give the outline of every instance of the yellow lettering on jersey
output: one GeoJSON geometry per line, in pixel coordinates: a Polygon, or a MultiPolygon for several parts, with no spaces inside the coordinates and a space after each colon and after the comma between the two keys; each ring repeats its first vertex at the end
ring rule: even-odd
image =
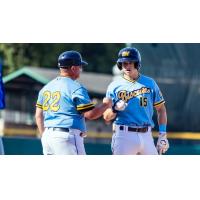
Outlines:
{"type": "Polygon", "coordinates": [[[43,94],[44,98],[44,102],[42,107],[44,111],[47,111],[49,108],[49,101],[51,97],[51,95],[50,91],[45,91],[43,94]]]}
{"type": "Polygon", "coordinates": [[[140,97],[140,106],[145,107],[147,106],[148,102],[148,101],[147,97],[140,97]]]}
{"type": "Polygon", "coordinates": [[[131,99],[138,96],[146,93],[150,93],[150,89],[145,87],[143,87],[137,90],[134,90],[130,92],[129,92],[125,90],[119,91],[117,95],[119,99],[120,99],[126,102],[131,99]]]}
{"type": "Polygon", "coordinates": [[[50,109],[55,112],[59,110],[60,106],[59,104],[58,106],[58,103],[60,99],[61,95],[60,92],[57,91],[53,93],[52,96],[53,101],[50,106],[50,109]]]}
{"type": "Polygon", "coordinates": [[[120,91],[118,94],[118,98],[126,102],[128,101],[127,91],[123,90],[125,91],[120,91]]]}
{"type": "Polygon", "coordinates": [[[49,108],[50,110],[55,112],[59,110],[60,106],[59,104],[58,106],[58,103],[60,99],[61,95],[59,91],[53,92],[52,95],[50,91],[46,91],[43,93],[44,99],[44,101],[42,107],[44,111],[47,111],[49,108]],[[48,102],[51,100],[53,100],[53,102],[51,103],[48,102]]]}

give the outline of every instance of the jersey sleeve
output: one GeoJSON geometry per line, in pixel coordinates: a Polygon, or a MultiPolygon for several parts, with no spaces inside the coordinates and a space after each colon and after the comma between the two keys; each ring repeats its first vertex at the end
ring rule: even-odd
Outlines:
{"type": "Polygon", "coordinates": [[[42,91],[40,91],[38,97],[36,104],[36,107],[43,109],[43,98],[42,91]]]}
{"type": "Polygon", "coordinates": [[[95,106],[95,105],[91,100],[86,89],[83,87],[82,87],[78,89],[74,92],[73,91],[72,97],[73,101],[75,104],[77,111],[81,112],[85,112],[90,110],[94,108],[95,106]]]}
{"type": "Polygon", "coordinates": [[[155,107],[164,103],[165,103],[165,101],[161,92],[156,82],[154,82],[154,97],[153,101],[155,101],[153,103],[154,107],[155,107]]]}
{"type": "Polygon", "coordinates": [[[106,96],[108,98],[112,99],[113,102],[116,102],[117,100],[116,96],[114,92],[114,90],[112,86],[113,85],[109,85],[107,89],[106,96]]]}

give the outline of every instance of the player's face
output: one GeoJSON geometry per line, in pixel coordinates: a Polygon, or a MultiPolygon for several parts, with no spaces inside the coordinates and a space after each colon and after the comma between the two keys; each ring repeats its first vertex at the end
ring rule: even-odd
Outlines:
{"type": "Polygon", "coordinates": [[[124,62],[122,63],[122,67],[124,74],[130,77],[131,78],[136,78],[134,77],[138,75],[138,71],[135,67],[135,63],[131,61],[127,62],[129,61],[124,62]]]}
{"type": "Polygon", "coordinates": [[[82,66],[73,66],[73,71],[74,77],[75,79],[79,78],[80,74],[82,71],[82,66]]]}

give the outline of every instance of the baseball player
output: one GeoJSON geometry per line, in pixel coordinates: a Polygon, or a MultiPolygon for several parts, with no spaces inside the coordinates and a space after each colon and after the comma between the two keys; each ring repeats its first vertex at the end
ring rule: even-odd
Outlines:
{"type": "Polygon", "coordinates": [[[153,155],[165,153],[169,147],[166,130],[167,121],[167,117],[164,98],[156,82],[153,79],[138,73],[141,66],[141,57],[139,51],[135,48],[128,47],[121,50],[118,55],[117,66],[123,72],[123,76],[118,80],[112,82],[108,87],[106,97],[111,98],[113,102],[113,106],[105,111],[104,115],[104,119],[108,122],[114,119],[113,128],[114,133],[113,133],[111,146],[113,154],[124,155],[132,154],[153,155]],[[153,115],[153,109],[156,108],[159,127],[159,135],[156,148],[152,136],[152,128],[154,127],[154,123],[152,119],[153,115]]]}
{"type": "Polygon", "coordinates": [[[60,69],[60,75],[42,88],[39,94],[36,106],[36,121],[39,131],[42,135],[41,139],[43,148],[43,154],[48,155],[62,155],[66,154],[71,155],[85,155],[85,150],[83,140],[86,135],[86,131],[85,118],[90,119],[90,120],[99,118],[107,108],[111,107],[112,103],[110,99],[106,98],[103,99],[103,103],[100,105],[95,107],[94,103],[90,99],[87,91],[80,83],[76,81],[80,74],[83,66],[88,64],[83,60],[79,52],[73,51],[66,51],[61,54],[58,59],[58,66],[60,69]]]}

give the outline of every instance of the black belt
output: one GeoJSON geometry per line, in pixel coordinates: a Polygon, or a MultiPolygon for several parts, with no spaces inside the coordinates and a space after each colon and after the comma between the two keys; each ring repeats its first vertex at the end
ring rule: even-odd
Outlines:
{"type": "MultiPolygon", "coordinates": [[[[63,128],[56,127],[52,128],[52,129],[54,131],[69,132],[69,128],[63,128]]],[[[81,132],[80,135],[82,137],[86,137],[86,135],[85,134],[81,132]]],[[[50,129],[51,129],[51,128],[48,128],[50,129]]]]}
{"type": "Polygon", "coordinates": [[[69,128],[63,128],[55,127],[51,129],[54,131],[58,131],[65,132],[69,132],[69,128]]]}
{"type": "MultiPolygon", "coordinates": [[[[148,131],[148,127],[138,128],[128,127],[128,131],[137,132],[142,132],[143,133],[148,131]]],[[[120,126],[119,128],[120,130],[124,130],[124,126],[120,126]]]]}

